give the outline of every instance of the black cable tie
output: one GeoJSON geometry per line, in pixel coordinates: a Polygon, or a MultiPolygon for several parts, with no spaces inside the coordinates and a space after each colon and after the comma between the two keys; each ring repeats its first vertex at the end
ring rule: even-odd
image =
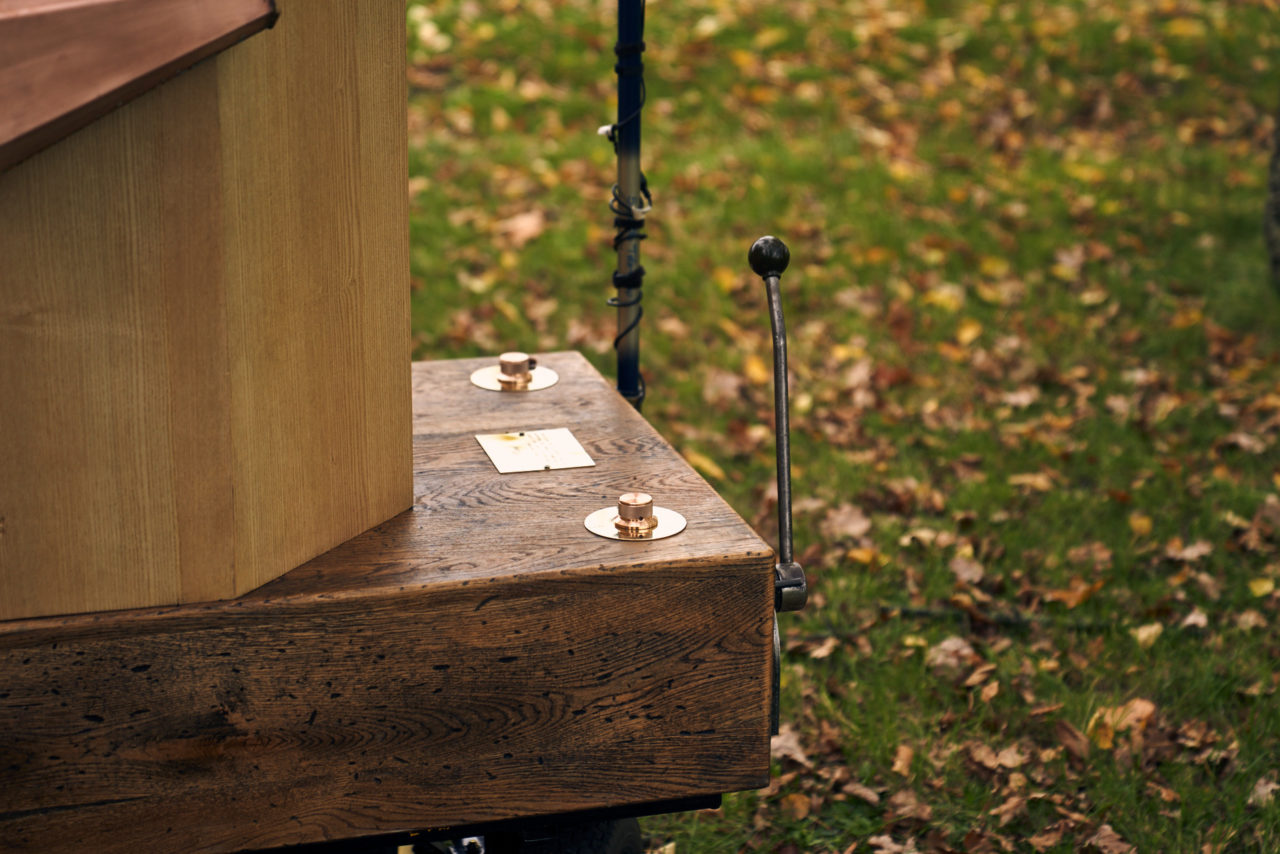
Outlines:
{"type": "Polygon", "coordinates": [[[615,54],[620,57],[629,54],[638,54],[644,52],[646,48],[646,43],[643,40],[636,42],[623,43],[619,42],[615,43],[614,50],[615,54]]]}
{"type": "Polygon", "coordinates": [[[627,273],[623,274],[616,271],[612,274],[612,282],[614,287],[619,289],[630,288],[641,288],[646,269],[642,266],[638,266],[637,268],[627,273]]]}

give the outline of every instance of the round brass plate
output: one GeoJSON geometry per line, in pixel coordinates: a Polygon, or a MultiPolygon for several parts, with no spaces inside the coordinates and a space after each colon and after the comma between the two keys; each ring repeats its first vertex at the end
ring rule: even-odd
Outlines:
{"type": "Polygon", "coordinates": [[[606,538],[631,542],[644,542],[673,536],[683,531],[688,523],[679,512],[662,507],[654,507],[652,512],[658,523],[649,536],[637,539],[633,539],[620,536],[612,520],[619,514],[616,506],[602,508],[592,513],[585,520],[585,526],[592,533],[606,538]]]}
{"type": "Polygon", "coordinates": [[[499,384],[498,377],[500,370],[500,366],[495,365],[479,369],[471,374],[470,379],[473,384],[484,389],[496,391],[536,391],[550,387],[558,383],[558,374],[552,369],[540,366],[533,368],[530,372],[530,381],[527,387],[523,389],[505,389],[499,384]]]}

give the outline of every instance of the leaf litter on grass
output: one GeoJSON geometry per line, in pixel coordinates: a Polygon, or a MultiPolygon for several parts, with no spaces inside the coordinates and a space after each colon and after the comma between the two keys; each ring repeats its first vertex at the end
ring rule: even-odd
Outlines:
{"type": "MultiPolygon", "coordinates": [[[[1258,228],[1280,79],[1280,18],[1274,3],[920,0],[697,2],[649,7],[644,163],[656,196],[645,251],[647,415],[766,537],[775,537],[764,310],[741,255],[758,233],[777,232],[791,244],[793,265],[784,278],[791,342],[797,545],[814,587],[807,611],[783,617],[784,735],[767,790],[728,798],[722,810],[650,823],[661,842],[685,851],[1275,850],[1280,839],[1275,793],[1280,599],[1280,307],[1267,285],[1258,228]]],[[[611,115],[612,23],[607,9],[583,2],[514,4],[410,3],[410,67],[416,352],[421,356],[476,355],[517,342],[580,347],[608,373],[612,320],[603,304],[612,267],[607,198],[613,154],[593,133],[611,115]]]]}

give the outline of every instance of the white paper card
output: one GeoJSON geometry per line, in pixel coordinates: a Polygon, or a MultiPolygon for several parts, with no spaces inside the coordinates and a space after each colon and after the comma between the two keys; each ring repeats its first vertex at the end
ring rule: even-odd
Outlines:
{"type": "Polygon", "coordinates": [[[594,466],[594,461],[567,428],[476,435],[477,440],[500,473],[539,471],[594,466]]]}

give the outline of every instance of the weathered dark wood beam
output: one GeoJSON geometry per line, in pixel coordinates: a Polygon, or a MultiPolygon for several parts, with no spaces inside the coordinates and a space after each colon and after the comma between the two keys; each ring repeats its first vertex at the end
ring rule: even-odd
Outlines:
{"type": "Polygon", "coordinates": [[[413,508],[240,599],[167,608],[0,622],[0,845],[5,851],[229,851],[402,832],[694,797],[762,786],[768,779],[774,559],[770,549],[578,354],[546,354],[538,361],[561,374],[558,386],[513,396],[473,388],[468,374],[491,359],[414,365],[415,501],[413,508]],[[477,432],[569,427],[597,464],[590,468],[498,475],[473,436],[477,432]],[[685,532],[656,542],[621,542],[593,536],[582,525],[587,513],[638,487],[689,518],[685,532]]]}
{"type": "Polygon", "coordinates": [[[273,24],[276,15],[272,0],[0,0],[0,170],[10,167],[192,65],[273,24]]]}

